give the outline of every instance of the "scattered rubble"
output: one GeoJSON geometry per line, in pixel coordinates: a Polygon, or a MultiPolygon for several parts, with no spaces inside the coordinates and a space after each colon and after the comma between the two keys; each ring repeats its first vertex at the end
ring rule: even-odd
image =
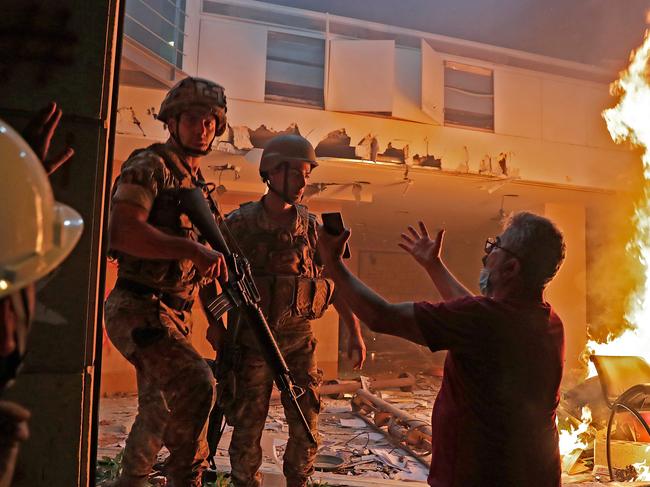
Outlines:
{"type": "MultiPolygon", "coordinates": [[[[320,449],[318,453],[340,459],[340,464],[331,472],[322,472],[326,477],[329,485],[390,485],[404,480],[424,485],[427,475],[426,434],[431,434],[430,425],[431,410],[442,381],[438,368],[432,368],[427,374],[419,373],[413,378],[412,390],[385,390],[375,394],[360,392],[355,397],[363,396],[360,407],[354,405],[354,394],[337,392],[338,399],[322,396],[323,405],[319,420],[320,449]],[[365,420],[358,416],[369,403],[373,405],[372,415],[365,420]],[[396,439],[402,443],[396,447],[396,439]]],[[[137,395],[120,395],[101,399],[98,451],[98,459],[115,458],[120,452],[137,411],[137,395]]],[[[602,485],[594,483],[608,480],[607,470],[597,465],[603,453],[602,435],[604,424],[594,419],[589,425],[598,433],[586,435],[583,446],[572,451],[563,459],[567,473],[563,473],[563,485],[581,486],[602,485]]],[[[263,470],[281,476],[281,465],[288,435],[288,429],[280,401],[277,397],[272,400],[262,440],[263,456],[263,470]]],[[[561,428],[571,426],[576,430],[582,422],[578,418],[581,406],[574,405],[588,395],[584,388],[564,393],[558,413],[561,428]]],[[[228,449],[233,427],[226,426],[216,457],[220,470],[228,471],[228,449]]],[[[630,461],[630,465],[621,465],[615,470],[618,481],[634,479],[640,471],[630,461]]],[[[371,386],[402,379],[387,378],[384,374],[368,381],[371,386]]],[[[338,386],[359,385],[359,381],[339,381],[338,386]]],[[[162,461],[168,453],[163,449],[158,459],[162,461]]],[[[620,484],[613,482],[608,485],[650,485],[646,484],[620,484]]],[[[624,436],[630,433],[623,430],[617,434],[624,436]]],[[[618,440],[627,445],[628,441],[618,440]]]]}
{"type": "Polygon", "coordinates": [[[412,402],[392,404],[366,390],[359,389],[352,400],[352,408],[366,423],[384,433],[391,444],[408,452],[418,461],[427,467],[430,465],[431,439],[432,433],[428,418],[424,419],[416,417],[405,410],[417,409],[419,406],[428,407],[428,402],[421,400],[415,401],[409,396],[408,400],[412,402]]]}
{"type": "Polygon", "coordinates": [[[629,382],[630,372],[613,359],[622,359],[628,357],[595,357],[602,359],[610,359],[609,375],[592,377],[563,393],[557,413],[560,436],[560,449],[563,454],[563,471],[571,474],[590,471],[594,477],[609,479],[610,475],[609,466],[611,461],[611,480],[625,482],[639,480],[650,480],[650,436],[637,418],[650,419],[650,413],[644,406],[647,399],[646,392],[638,394],[639,404],[620,403],[626,405],[614,417],[611,423],[610,452],[607,452],[607,432],[611,411],[608,401],[614,402],[625,396],[630,400],[630,391],[643,386],[630,387],[624,395],[620,393],[628,388],[629,384],[616,392],[622,396],[606,399],[606,391],[618,384],[614,378],[626,377],[629,382]],[[577,419],[578,411],[582,411],[581,420],[577,419]],[[639,407],[633,416],[632,410],[639,407]]]}
{"type": "MultiPolygon", "coordinates": [[[[407,372],[401,374],[396,378],[369,380],[369,387],[374,390],[397,388],[405,392],[411,392],[416,382],[416,377],[407,372]]],[[[330,397],[334,399],[342,399],[344,393],[352,393],[362,387],[362,380],[354,380],[344,381],[337,379],[323,384],[320,389],[321,395],[330,397]]]]}

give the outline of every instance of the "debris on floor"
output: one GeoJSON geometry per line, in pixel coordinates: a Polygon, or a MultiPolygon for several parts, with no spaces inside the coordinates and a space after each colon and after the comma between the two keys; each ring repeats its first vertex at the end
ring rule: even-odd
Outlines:
{"type": "MultiPolygon", "coordinates": [[[[431,410],[442,381],[440,374],[418,373],[409,384],[397,383],[406,390],[395,389],[363,392],[363,384],[379,384],[404,378],[382,374],[353,383],[362,386],[354,393],[331,390],[333,397],[322,395],[322,407],[319,419],[320,447],[316,464],[318,472],[314,478],[325,479],[329,486],[362,485],[398,485],[402,482],[411,482],[415,485],[425,485],[428,470],[427,466],[426,435],[428,430],[430,447],[430,422],[431,410]]],[[[610,481],[606,470],[595,468],[594,455],[602,457],[602,426],[577,418],[569,405],[563,404],[558,413],[560,424],[573,434],[576,446],[564,455],[563,486],[584,487],[606,484],[612,486],[620,484],[610,481]]],[[[137,395],[117,395],[102,399],[100,407],[100,425],[98,449],[98,459],[113,459],[121,452],[137,411],[137,395]]],[[[282,461],[289,432],[279,397],[273,397],[262,439],[263,459],[262,471],[280,478],[282,461]]],[[[229,471],[228,450],[233,427],[227,426],[216,454],[217,465],[225,471],[229,471]]],[[[634,480],[638,472],[627,469],[619,469],[620,479],[634,480]]],[[[337,381],[346,390],[353,381],[337,381]]],[[[168,453],[163,449],[158,460],[162,462],[168,453]]],[[[104,460],[107,469],[116,468],[113,464],[104,460]]],[[[632,482],[619,485],[650,485],[632,482]]]]}

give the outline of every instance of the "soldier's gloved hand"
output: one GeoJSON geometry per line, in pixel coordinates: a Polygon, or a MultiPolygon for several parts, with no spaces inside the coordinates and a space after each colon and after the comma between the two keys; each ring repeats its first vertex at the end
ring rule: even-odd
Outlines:
{"type": "Polygon", "coordinates": [[[215,251],[208,247],[197,242],[196,242],[194,254],[192,260],[201,276],[211,279],[218,279],[222,282],[226,282],[228,279],[228,273],[225,258],[221,252],[215,251]]]}
{"type": "Polygon", "coordinates": [[[42,162],[44,168],[48,175],[52,174],[61,166],[74,155],[74,149],[70,147],[66,147],[62,152],[51,158],[47,158],[52,138],[60,121],[63,112],[57,106],[56,102],[50,102],[45,108],[41,109],[37,115],[30,121],[23,131],[22,135],[42,162]]]}

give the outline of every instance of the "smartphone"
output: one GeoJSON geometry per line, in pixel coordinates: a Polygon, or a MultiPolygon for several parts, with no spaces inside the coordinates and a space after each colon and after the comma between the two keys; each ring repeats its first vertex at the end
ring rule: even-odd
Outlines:
{"type": "MultiPolygon", "coordinates": [[[[344,225],[341,213],[337,212],[333,212],[329,213],[322,213],[321,218],[325,229],[329,234],[334,235],[339,235],[343,233],[344,229],[344,225]]],[[[344,252],[342,256],[344,259],[348,259],[351,256],[349,247],[348,242],[346,242],[344,252]]]]}

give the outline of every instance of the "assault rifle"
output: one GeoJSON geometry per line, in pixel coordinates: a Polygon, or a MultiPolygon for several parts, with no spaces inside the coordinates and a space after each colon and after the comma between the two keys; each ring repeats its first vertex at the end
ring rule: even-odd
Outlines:
{"type": "MultiPolygon", "coordinates": [[[[194,226],[213,249],[222,253],[225,257],[228,270],[228,282],[222,286],[224,292],[208,303],[204,303],[205,307],[215,319],[219,319],[223,314],[232,309],[239,309],[256,337],[265,360],[272,371],[276,385],[280,391],[286,393],[292,406],[297,413],[308,437],[312,443],[316,445],[316,440],[296,399],[305,392],[302,388],[295,385],[285,361],[272,334],[266,319],[259,305],[260,296],[252,276],[249,263],[245,257],[231,252],[201,190],[202,189],[178,189],[178,203],[180,211],[187,215],[194,226]]],[[[220,436],[223,412],[214,407],[210,417],[208,440],[210,451],[210,460],[215,455],[220,436]]]]}

